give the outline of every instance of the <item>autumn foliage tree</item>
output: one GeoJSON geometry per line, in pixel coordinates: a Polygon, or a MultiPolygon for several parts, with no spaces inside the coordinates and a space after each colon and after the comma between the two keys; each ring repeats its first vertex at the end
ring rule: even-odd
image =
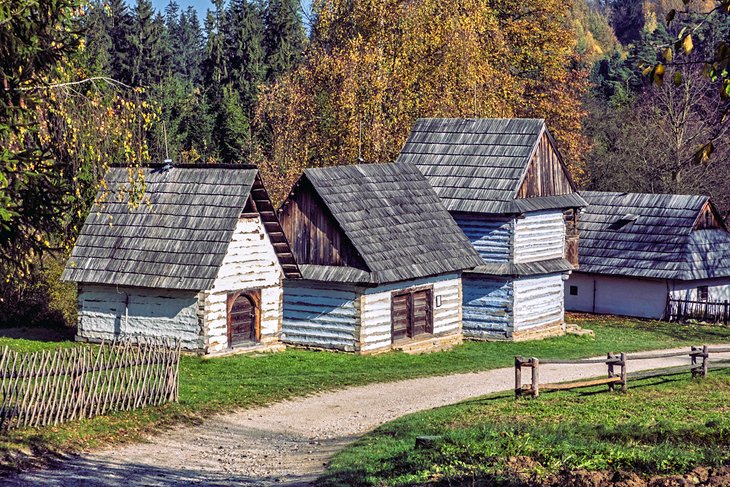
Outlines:
{"type": "Polygon", "coordinates": [[[155,110],[141,101],[137,92],[110,80],[91,77],[83,64],[84,46],[78,31],[78,19],[85,14],[85,4],[77,0],[60,0],[49,2],[34,0],[13,0],[0,6],[0,269],[3,283],[24,278],[45,251],[67,250],[84,216],[99,182],[109,162],[126,163],[134,166],[148,159],[144,135],[155,116],[155,110]]]}
{"type": "Polygon", "coordinates": [[[275,198],[282,198],[304,167],[354,163],[360,158],[367,162],[391,162],[400,150],[414,121],[420,117],[546,117],[576,175],[581,177],[581,156],[586,144],[579,130],[583,114],[579,99],[585,84],[585,74],[571,69],[576,39],[565,18],[567,10],[564,1],[554,0],[528,4],[517,0],[444,2],[437,0],[404,1],[400,0],[369,1],[319,0],[313,5],[316,16],[311,41],[303,65],[262,92],[257,112],[258,129],[269,134],[268,145],[259,151],[261,170],[275,198]]]}

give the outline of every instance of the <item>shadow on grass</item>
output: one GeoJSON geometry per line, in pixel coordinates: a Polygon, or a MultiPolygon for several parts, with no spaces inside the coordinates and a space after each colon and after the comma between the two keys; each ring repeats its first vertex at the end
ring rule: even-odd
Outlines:
{"type": "Polygon", "coordinates": [[[71,327],[57,326],[16,326],[14,327],[0,327],[0,338],[21,339],[38,342],[58,342],[74,340],[75,334],[75,328],[71,327]]]}

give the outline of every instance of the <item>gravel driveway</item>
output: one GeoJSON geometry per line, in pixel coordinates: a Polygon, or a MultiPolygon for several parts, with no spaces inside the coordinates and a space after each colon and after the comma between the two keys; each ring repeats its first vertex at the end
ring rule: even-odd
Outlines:
{"type": "MultiPolygon", "coordinates": [[[[506,368],[482,372],[368,385],[315,395],[258,408],[212,417],[201,425],[180,427],[151,438],[148,443],[129,445],[69,458],[60,468],[32,471],[0,480],[0,485],[126,486],[131,485],[171,486],[186,485],[307,485],[322,473],[330,456],[361,435],[384,423],[406,414],[454,403],[490,393],[513,390],[514,384],[514,369],[506,368]]],[[[567,365],[541,365],[541,382],[558,382],[605,375],[605,364],[577,366],[567,365]]],[[[689,357],[629,361],[629,372],[688,364],[689,357]]]]}

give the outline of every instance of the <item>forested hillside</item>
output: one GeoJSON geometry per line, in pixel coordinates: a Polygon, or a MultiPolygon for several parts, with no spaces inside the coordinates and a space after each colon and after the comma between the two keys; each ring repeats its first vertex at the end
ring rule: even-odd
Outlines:
{"type": "MultiPolygon", "coordinates": [[[[4,279],[0,286],[0,320],[16,320],[17,303],[66,292],[57,283],[58,270],[83,221],[109,163],[127,164],[134,182],[139,164],[171,158],[176,163],[252,163],[259,166],[275,201],[280,201],[305,167],[393,160],[418,117],[545,117],[576,180],[584,188],[627,191],[709,193],[726,213],[730,208],[730,156],[726,119],[728,83],[723,80],[730,52],[716,49],[730,34],[727,1],[684,0],[544,0],[536,3],[516,0],[400,1],[315,0],[306,27],[297,0],[214,0],[204,18],[171,2],[163,12],[155,11],[150,0],[10,0],[0,4],[0,266],[4,279]]],[[[60,311],[72,316],[72,304],[60,311]]]]}

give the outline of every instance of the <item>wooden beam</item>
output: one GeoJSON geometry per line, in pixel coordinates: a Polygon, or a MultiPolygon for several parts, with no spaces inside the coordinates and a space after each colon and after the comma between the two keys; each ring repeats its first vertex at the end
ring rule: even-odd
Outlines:
{"type": "Polygon", "coordinates": [[[609,384],[620,383],[622,379],[619,377],[612,377],[610,378],[606,378],[583,381],[579,382],[552,384],[540,384],[539,388],[546,390],[565,390],[609,384]]]}

